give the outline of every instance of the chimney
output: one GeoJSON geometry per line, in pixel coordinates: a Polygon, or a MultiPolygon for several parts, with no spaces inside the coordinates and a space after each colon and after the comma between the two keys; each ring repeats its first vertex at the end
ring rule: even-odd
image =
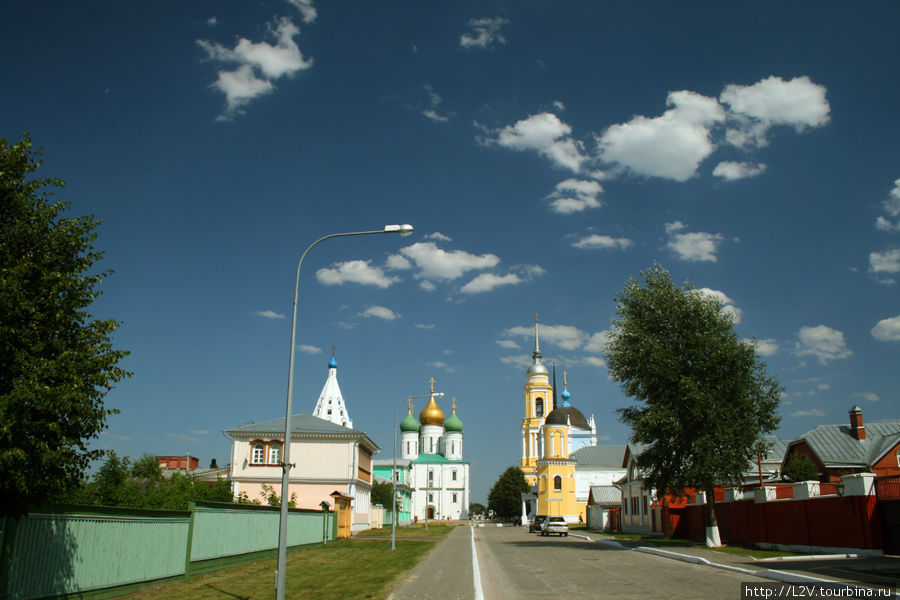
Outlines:
{"type": "Polygon", "coordinates": [[[212,469],[216,469],[218,468],[217,461],[215,458],[212,458],[209,468],[212,469]]]}
{"type": "Polygon", "coordinates": [[[853,406],[849,412],[851,433],[856,440],[866,440],[866,434],[865,427],[863,423],[862,409],[858,406],[853,406]]]}

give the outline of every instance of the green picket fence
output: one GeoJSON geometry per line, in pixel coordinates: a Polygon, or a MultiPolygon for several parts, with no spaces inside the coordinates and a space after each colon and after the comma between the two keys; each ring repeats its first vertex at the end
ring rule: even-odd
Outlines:
{"type": "MultiPolygon", "coordinates": [[[[191,575],[235,563],[273,555],[277,548],[280,509],[260,506],[199,502],[192,504],[189,511],[139,510],[89,506],[60,506],[44,512],[30,514],[18,520],[0,520],[0,600],[26,600],[84,594],[113,597],[116,588],[191,575]]],[[[334,513],[303,509],[289,509],[288,546],[325,543],[334,539],[336,523],[334,513]]]]}

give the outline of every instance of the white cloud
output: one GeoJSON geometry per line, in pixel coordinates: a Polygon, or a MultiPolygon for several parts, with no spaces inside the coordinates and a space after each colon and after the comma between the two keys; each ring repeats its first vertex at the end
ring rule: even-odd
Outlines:
{"type": "Polygon", "coordinates": [[[511,340],[498,340],[495,342],[503,348],[514,349],[519,349],[520,347],[515,341],[511,340]]]}
{"type": "Polygon", "coordinates": [[[880,341],[900,341],[900,315],[894,317],[882,319],[872,328],[871,333],[874,338],[880,341]]]}
{"type": "Polygon", "coordinates": [[[756,176],[761,174],[766,170],[767,166],[761,163],[757,164],[746,162],[740,162],[726,161],[718,164],[713,171],[713,175],[730,181],[756,176]]]}
{"type": "Polygon", "coordinates": [[[461,35],[460,40],[460,45],[465,48],[479,48],[484,49],[496,43],[501,44],[506,44],[506,40],[499,29],[510,21],[500,17],[488,18],[470,19],[468,26],[470,31],[461,35]]]}
{"type": "Polygon", "coordinates": [[[514,355],[512,356],[506,356],[500,357],[500,361],[507,365],[511,365],[524,369],[531,365],[532,361],[531,356],[527,355],[514,355]]]}
{"type": "Polygon", "coordinates": [[[432,330],[436,329],[434,324],[429,324],[417,323],[413,325],[418,329],[427,330],[432,330]]]}
{"type": "Polygon", "coordinates": [[[593,334],[588,340],[584,347],[584,351],[598,354],[603,353],[607,343],[610,341],[611,332],[608,330],[593,334]]]}
{"type": "Polygon", "coordinates": [[[341,285],[348,282],[357,283],[365,285],[373,285],[383,289],[387,288],[399,279],[385,275],[381,268],[372,266],[368,260],[354,260],[335,264],[330,268],[322,268],[315,273],[319,282],[326,285],[341,285]]]}
{"type": "Polygon", "coordinates": [[[857,397],[869,402],[877,402],[881,399],[878,395],[872,392],[860,392],[858,393],[854,393],[852,397],[857,397]]]}
{"type": "Polygon", "coordinates": [[[759,339],[755,340],[749,339],[745,339],[744,342],[749,343],[754,343],[756,351],[760,356],[771,356],[775,354],[779,351],[780,347],[777,340],[770,338],[766,339],[759,339]]]}
{"type": "Polygon", "coordinates": [[[847,358],[852,355],[852,351],[847,348],[843,333],[824,325],[820,325],[815,327],[805,326],[800,329],[794,353],[799,356],[811,355],[816,356],[823,365],[831,360],[847,358]]]}
{"type": "Polygon", "coordinates": [[[286,0],[292,5],[300,11],[304,23],[310,23],[315,21],[317,17],[317,11],[314,5],[314,0],[286,0]]]}
{"type": "Polygon", "coordinates": [[[460,277],[470,270],[481,270],[495,267],[501,260],[494,254],[474,255],[461,250],[447,251],[440,249],[434,242],[419,242],[400,250],[402,255],[413,262],[419,270],[414,277],[430,280],[436,279],[445,280],[452,280],[460,277]]]}
{"type": "Polygon", "coordinates": [[[872,252],[869,257],[870,267],[870,271],[876,273],[895,273],[900,272],[900,248],[883,252],[872,252]]]}
{"type": "Polygon", "coordinates": [[[426,366],[431,366],[451,373],[455,371],[455,367],[446,363],[442,361],[433,361],[435,362],[426,363],[426,366]]]}
{"type": "Polygon", "coordinates": [[[447,122],[450,117],[442,115],[438,113],[433,109],[428,109],[421,111],[422,115],[435,122],[447,122]]]}
{"type": "Polygon", "coordinates": [[[426,280],[421,280],[418,286],[424,291],[430,292],[436,290],[436,285],[430,281],[426,280]]]}
{"type": "Polygon", "coordinates": [[[502,276],[491,273],[482,273],[461,288],[459,292],[467,294],[476,294],[491,291],[497,287],[509,285],[516,285],[525,281],[513,272],[502,276]]]}
{"type": "Polygon", "coordinates": [[[694,92],[683,90],[668,93],[667,106],[672,107],[659,117],[651,118],[636,116],[629,122],[610,126],[598,140],[599,155],[605,162],[618,164],[635,174],[684,181],[694,176],[700,163],[715,150],[715,146],[710,139],[710,127],[714,124],[725,120],[725,112],[716,99],[703,96],[694,92]]]}
{"type": "Polygon", "coordinates": [[[718,300],[721,305],[721,311],[732,316],[734,323],[740,323],[742,316],[742,309],[736,307],[733,301],[724,293],[720,291],[707,288],[701,288],[697,291],[704,295],[718,300]]]}
{"type": "Polygon", "coordinates": [[[395,313],[390,309],[382,306],[371,306],[359,315],[366,318],[377,318],[390,321],[391,320],[399,319],[399,315],[395,313]]]}
{"type": "Polygon", "coordinates": [[[568,179],[557,184],[553,193],[548,196],[551,200],[551,208],[554,212],[562,214],[570,214],[583,211],[587,209],[601,207],[602,203],[597,197],[604,190],[597,181],[589,180],[568,179]]]}
{"type": "MultiPolygon", "coordinates": [[[[539,330],[540,342],[554,345],[567,350],[574,350],[581,347],[585,342],[587,338],[587,334],[574,326],[541,324],[539,330]]],[[[533,338],[534,332],[533,327],[520,327],[512,327],[504,331],[502,335],[506,337],[521,337],[526,339],[533,338]]]]}
{"type": "Polygon", "coordinates": [[[208,26],[213,27],[217,25],[217,16],[213,16],[208,19],[207,19],[206,23],[208,26]]]}
{"type": "Polygon", "coordinates": [[[720,233],[713,234],[704,232],[680,233],[686,226],[679,221],[665,223],[665,229],[670,238],[666,247],[673,251],[679,259],[694,262],[717,262],[716,254],[719,245],[725,237],[720,233]]]}
{"type": "Polygon", "coordinates": [[[281,319],[285,318],[285,315],[269,310],[265,310],[263,311],[256,311],[252,314],[265,318],[270,319],[281,319]]]}
{"type": "Polygon", "coordinates": [[[600,368],[605,368],[606,364],[605,360],[599,357],[588,356],[583,359],[584,363],[588,364],[588,365],[600,368]]]}
{"type": "Polygon", "coordinates": [[[296,72],[310,68],[314,62],[304,57],[294,40],[299,33],[299,29],[289,18],[283,18],[269,26],[269,32],[276,40],[275,46],[265,42],[252,42],[245,38],[240,38],[232,50],[218,43],[205,40],[197,40],[197,44],[206,52],[209,59],[225,63],[233,63],[239,65],[234,71],[218,71],[218,80],[211,85],[226,95],[226,109],[219,119],[227,120],[242,112],[242,108],[253,99],[270,92],[275,88],[272,81],[285,76],[293,76],[296,72]]]}
{"type": "Polygon", "coordinates": [[[607,235],[591,234],[573,242],[571,246],[582,249],[619,249],[623,250],[633,245],[633,241],[625,237],[615,238],[607,235]]]}
{"type": "Polygon", "coordinates": [[[729,142],[739,147],[767,145],[766,133],[774,125],[790,125],[799,133],[811,127],[821,127],[829,122],[830,106],[826,98],[826,87],[814,83],[806,76],[798,77],[785,82],[781,77],[771,76],[749,86],[732,84],[725,87],[720,97],[721,103],[730,106],[730,116],[738,128],[729,128],[726,136],[729,142]]]}
{"type": "Polygon", "coordinates": [[[883,203],[883,207],[891,216],[896,217],[900,216],[900,178],[894,181],[894,187],[890,192],[888,198],[883,203]]]}
{"type": "Polygon", "coordinates": [[[424,240],[434,240],[447,242],[451,242],[452,238],[440,232],[434,232],[424,236],[424,240]]]}
{"type": "Polygon", "coordinates": [[[395,270],[408,270],[413,268],[412,263],[408,259],[403,256],[398,254],[390,255],[386,262],[386,267],[395,270]]]}
{"type": "Polygon", "coordinates": [[[818,409],[813,408],[815,409],[797,411],[793,413],[791,413],[790,417],[806,417],[810,416],[821,417],[825,416],[826,413],[818,409]]]}
{"type": "Polygon", "coordinates": [[[554,114],[545,112],[531,116],[499,130],[494,141],[501,146],[516,150],[534,150],[558,166],[577,172],[580,170],[582,163],[588,159],[584,154],[582,144],[570,137],[572,129],[569,125],[563,122],[554,114]]]}
{"type": "Polygon", "coordinates": [[[321,354],[321,349],[315,346],[303,344],[296,347],[302,352],[308,354],[321,354]]]}
{"type": "Polygon", "coordinates": [[[895,223],[886,218],[882,216],[878,216],[876,219],[875,227],[877,230],[889,233],[900,232],[900,221],[895,223]]]}

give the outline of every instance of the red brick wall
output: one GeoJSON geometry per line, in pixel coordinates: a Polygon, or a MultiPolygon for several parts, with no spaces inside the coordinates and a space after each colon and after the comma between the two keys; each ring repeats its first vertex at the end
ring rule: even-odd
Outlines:
{"type": "Polygon", "coordinates": [[[898,458],[897,454],[900,444],[896,445],[884,455],[880,461],[873,465],[873,471],[879,476],[885,476],[900,475],[900,466],[898,466],[898,458]]]}

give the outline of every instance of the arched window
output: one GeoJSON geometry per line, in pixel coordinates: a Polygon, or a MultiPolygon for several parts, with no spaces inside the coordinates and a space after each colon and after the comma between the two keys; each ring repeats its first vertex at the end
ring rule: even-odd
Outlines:
{"type": "Polygon", "coordinates": [[[265,459],[265,448],[262,443],[258,443],[253,446],[251,462],[254,464],[263,464],[265,459]]]}
{"type": "Polygon", "coordinates": [[[273,443],[270,447],[269,452],[269,459],[268,464],[280,464],[281,460],[280,456],[281,454],[281,445],[277,443],[273,443]]]}
{"type": "Polygon", "coordinates": [[[562,480],[561,476],[558,475],[554,477],[554,491],[562,491],[562,480]]]}
{"type": "Polygon", "coordinates": [[[428,480],[429,486],[433,484],[434,478],[434,472],[430,470],[429,469],[428,476],[428,480]]]}
{"type": "Polygon", "coordinates": [[[535,411],[537,417],[542,417],[544,412],[544,407],[543,398],[538,397],[535,402],[535,411]]]}
{"type": "Polygon", "coordinates": [[[451,454],[455,454],[455,441],[451,441],[451,454]]]}

